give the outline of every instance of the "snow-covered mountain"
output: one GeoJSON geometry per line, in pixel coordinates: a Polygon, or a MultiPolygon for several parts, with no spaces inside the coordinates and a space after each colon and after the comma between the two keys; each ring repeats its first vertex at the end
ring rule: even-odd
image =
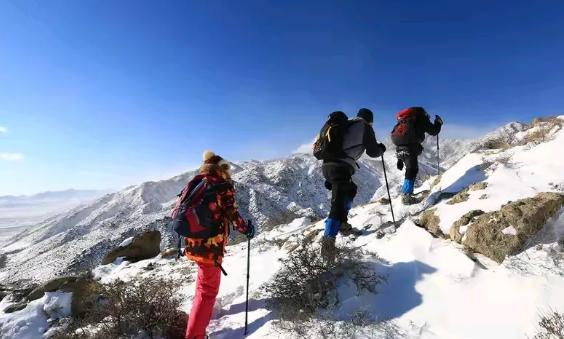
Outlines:
{"type": "MultiPolygon", "coordinates": [[[[564,176],[564,162],[556,155],[564,146],[564,116],[524,124],[509,124],[474,142],[456,142],[445,140],[441,150],[445,156],[443,164],[451,164],[440,177],[434,176],[433,162],[421,166],[427,178],[417,189],[425,197],[419,204],[404,207],[394,188],[393,204],[399,228],[390,227],[389,205],[377,201],[383,194],[380,162],[364,158],[356,181],[362,181],[358,204],[351,212],[349,221],[364,232],[360,236],[337,237],[338,247],[363,249],[367,267],[387,278],[387,282],[377,285],[377,293],[358,288],[347,274],[336,280],[335,298],[331,307],[318,314],[308,326],[306,337],[318,338],[324,326],[330,326],[338,338],[371,338],[530,338],[538,331],[537,324],[542,313],[564,310],[564,176]],[[505,254],[502,260],[487,250],[516,245],[524,244],[505,254]],[[480,233],[483,247],[475,247],[476,232],[485,225],[490,232],[480,233]],[[355,324],[357,314],[364,314],[362,325],[355,324]],[[548,195],[543,206],[534,198],[548,195]],[[512,226],[496,230],[507,221],[512,226]]],[[[14,240],[9,247],[8,267],[2,271],[2,279],[31,279],[31,269],[42,280],[66,272],[68,268],[93,268],[94,278],[104,284],[120,279],[126,281],[140,277],[186,277],[193,264],[160,256],[135,263],[119,260],[99,267],[99,257],[127,237],[148,228],[159,228],[166,236],[168,229],[159,219],[167,214],[175,195],[192,173],[187,173],[165,181],[146,183],[106,196],[91,204],[44,223],[14,240]]],[[[262,289],[283,267],[279,259],[286,259],[306,238],[318,244],[324,223],[316,220],[326,212],[327,194],[323,189],[318,162],[304,154],[278,160],[237,164],[234,176],[241,194],[241,210],[259,221],[263,227],[253,242],[250,291],[249,338],[294,338],[296,334],[279,326],[276,313],[270,308],[262,289]]],[[[223,280],[212,322],[208,329],[214,338],[228,339],[240,338],[244,319],[244,289],[246,261],[246,244],[231,245],[224,262],[230,273],[223,280]]],[[[30,303],[21,311],[0,314],[0,334],[7,338],[35,338],[53,323],[53,304],[68,314],[69,293],[54,292],[30,303]]],[[[184,298],[183,310],[188,312],[194,287],[192,279],[185,279],[179,292],[184,298]]],[[[399,183],[402,174],[393,168],[395,159],[387,153],[389,181],[399,183]]],[[[0,311],[12,305],[8,299],[0,302],[0,311]]],[[[423,159],[434,160],[431,146],[423,159]]]]}
{"type": "Polygon", "coordinates": [[[109,192],[94,190],[71,190],[45,192],[29,196],[0,196],[0,243],[30,226],[36,225],[42,221],[55,215],[66,212],[78,206],[92,201],[109,192]]]}
{"type": "MultiPolygon", "coordinates": [[[[428,177],[417,189],[423,200],[418,204],[404,207],[394,188],[392,203],[398,223],[398,229],[390,225],[389,205],[378,200],[383,194],[380,162],[362,159],[363,169],[356,179],[364,188],[348,219],[354,227],[363,230],[362,235],[336,238],[338,247],[361,249],[369,269],[386,277],[387,281],[376,286],[377,293],[357,286],[347,273],[336,279],[332,304],[315,315],[300,337],[320,337],[322,327],[331,327],[335,338],[531,338],[538,330],[539,316],[552,310],[564,313],[564,164],[558,155],[564,146],[564,116],[539,120],[529,124],[509,124],[474,142],[454,142],[445,140],[441,148],[445,164],[452,164],[437,178],[432,162],[421,167],[428,177]],[[500,260],[498,249],[508,249],[500,260]],[[354,317],[364,315],[361,323],[354,317]]],[[[7,266],[0,278],[17,279],[32,278],[28,271],[34,267],[40,280],[53,276],[40,265],[56,270],[45,260],[55,260],[62,267],[72,267],[73,261],[65,261],[63,257],[74,255],[92,269],[96,280],[105,284],[120,279],[126,281],[139,277],[176,277],[183,282],[179,292],[185,300],[181,310],[189,311],[195,283],[185,276],[194,274],[191,262],[161,257],[131,263],[121,260],[98,267],[97,252],[104,253],[127,237],[149,228],[159,228],[166,234],[166,226],[157,220],[168,212],[174,195],[192,173],[157,183],[145,183],[105,197],[90,205],[39,226],[12,243],[7,266]],[[37,244],[18,252],[25,241],[37,244]],[[9,267],[15,264],[23,273],[9,267]]],[[[278,259],[286,259],[307,239],[318,245],[324,222],[313,220],[326,211],[327,192],[323,192],[318,163],[308,155],[294,155],[285,160],[238,163],[235,177],[242,195],[241,210],[260,221],[263,227],[252,242],[249,326],[249,338],[300,338],[290,329],[280,327],[276,312],[269,305],[263,289],[284,267],[278,259]]],[[[213,338],[229,339],[242,337],[247,244],[236,244],[230,247],[224,262],[230,274],[224,277],[209,330],[213,338]]],[[[29,303],[23,310],[8,314],[0,313],[0,335],[10,338],[34,338],[49,326],[47,314],[52,314],[53,304],[69,305],[69,295],[46,294],[43,298],[29,303]]],[[[387,168],[390,181],[399,183],[402,174],[394,168],[396,160],[387,153],[387,168]]],[[[434,160],[430,139],[424,160],[434,160]]],[[[0,302],[0,311],[12,305],[8,299],[0,302]]]]}
{"type": "MultiPolygon", "coordinates": [[[[173,237],[165,222],[159,221],[170,214],[175,198],[185,184],[196,172],[191,171],[169,179],[157,182],[148,182],[106,195],[96,201],[49,219],[13,237],[6,245],[2,252],[9,254],[6,268],[0,270],[0,278],[7,281],[47,279],[67,272],[91,268],[99,263],[106,250],[118,244],[124,239],[145,229],[154,228],[161,230],[165,239],[164,247],[171,244],[173,237]]],[[[329,207],[328,191],[324,187],[324,181],[321,171],[321,163],[309,154],[294,154],[287,158],[267,161],[251,161],[234,164],[233,178],[236,183],[238,205],[243,216],[251,219],[265,229],[288,222],[301,216],[316,220],[325,216],[329,207]]],[[[362,158],[354,180],[360,185],[355,203],[359,205],[367,203],[375,196],[383,196],[385,188],[381,159],[362,158]]],[[[441,157],[447,166],[463,156],[474,144],[468,141],[444,140],[442,144],[441,157]]],[[[436,172],[436,154],[435,145],[431,139],[426,147],[420,176],[423,180],[436,172]]],[[[403,175],[395,167],[396,162],[392,145],[388,145],[389,151],[385,155],[388,177],[391,186],[396,192],[403,175]]]]}

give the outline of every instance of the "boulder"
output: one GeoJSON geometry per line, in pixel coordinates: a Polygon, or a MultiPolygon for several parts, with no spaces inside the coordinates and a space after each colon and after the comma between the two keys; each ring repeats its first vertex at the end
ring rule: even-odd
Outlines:
{"type": "Polygon", "coordinates": [[[461,234],[460,229],[461,227],[466,226],[471,222],[477,217],[485,213],[480,210],[472,210],[464,215],[458,220],[455,222],[449,231],[449,235],[451,239],[460,243],[463,238],[463,234],[461,234]]]}
{"type": "Polygon", "coordinates": [[[498,211],[483,214],[470,224],[462,242],[465,247],[475,252],[483,254],[500,263],[508,256],[517,254],[523,247],[528,239],[542,229],[549,219],[559,211],[564,204],[564,194],[548,192],[538,194],[534,197],[511,202],[505,205],[498,211]]]}
{"type": "Polygon", "coordinates": [[[98,301],[102,287],[99,283],[92,279],[87,277],[80,277],[71,276],[67,277],[56,278],[45,283],[37,287],[28,294],[26,298],[28,302],[43,297],[46,292],[62,291],[65,292],[72,292],[72,298],[71,307],[72,315],[76,317],[81,317],[87,314],[98,301]]]}
{"type": "Polygon", "coordinates": [[[445,236],[440,227],[440,219],[435,213],[436,209],[425,210],[420,216],[419,219],[419,223],[422,227],[426,229],[432,234],[438,237],[445,237],[445,236]]]}
{"type": "Polygon", "coordinates": [[[469,189],[470,191],[483,190],[488,187],[488,183],[484,181],[482,181],[469,186],[469,189]]]}
{"type": "Polygon", "coordinates": [[[148,231],[136,236],[133,240],[124,246],[120,246],[109,252],[104,258],[101,265],[105,265],[114,262],[119,257],[124,257],[128,261],[134,262],[155,257],[160,253],[160,248],[161,236],[160,232],[156,230],[148,231]]]}
{"type": "Polygon", "coordinates": [[[16,312],[22,310],[27,307],[28,301],[26,301],[24,300],[17,303],[11,305],[7,307],[2,311],[5,313],[11,313],[16,312]]]}
{"type": "Polygon", "coordinates": [[[178,255],[178,249],[176,248],[169,248],[161,252],[161,257],[164,258],[176,258],[178,255]]]}
{"type": "Polygon", "coordinates": [[[468,200],[469,198],[468,188],[466,188],[458,193],[450,199],[447,203],[447,204],[451,205],[463,202],[468,200]]]}

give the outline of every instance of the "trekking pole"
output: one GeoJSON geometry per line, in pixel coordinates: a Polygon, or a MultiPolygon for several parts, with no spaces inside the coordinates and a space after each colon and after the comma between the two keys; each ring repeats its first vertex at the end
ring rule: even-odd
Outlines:
{"type": "Polygon", "coordinates": [[[386,169],[383,154],[381,156],[383,168],[383,171],[385,179],[386,185],[389,201],[394,227],[396,227],[396,223],[393,209],[391,196],[390,193],[389,186],[387,178],[386,169]]]}
{"type": "Polygon", "coordinates": [[[249,292],[249,288],[250,268],[250,238],[248,238],[248,243],[247,241],[248,246],[247,257],[247,275],[246,296],[245,317],[245,324],[244,335],[246,336],[248,332],[247,328],[248,326],[248,313],[249,297],[248,299],[249,292]]]}
{"type": "Polygon", "coordinates": [[[438,174],[440,177],[440,154],[439,139],[439,135],[438,133],[436,137],[437,147],[437,168],[438,174]]]}

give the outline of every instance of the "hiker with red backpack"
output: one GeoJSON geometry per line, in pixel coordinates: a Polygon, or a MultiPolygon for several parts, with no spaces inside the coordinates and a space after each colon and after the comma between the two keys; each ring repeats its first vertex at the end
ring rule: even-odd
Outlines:
{"type": "Polygon", "coordinates": [[[250,238],[254,237],[255,229],[250,221],[246,223],[239,214],[235,201],[235,191],[231,179],[229,163],[219,156],[207,150],[202,157],[204,161],[199,170],[199,174],[194,177],[185,187],[177,200],[172,216],[174,229],[180,235],[185,237],[185,254],[187,258],[195,262],[198,266],[198,274],[196,282],[196,290],[188,320],[185,339],[197,339],[206,338],[206,329],[211,319],[213,307],[219,290],[221,273],[226,274],[221,265],[230,232],[232,227],[250,238]]]}
{"type": "Polygon", "coordinates": [[[402,202],[407,205],[418,202],[413,193],[415,182],[419,170],[418,163],[418,156],[422,154],[423,149],[422,144],[425,139],[425,133],[436,137],[440,133],[443,122],[440,116],[436,115],[432,124],[428,114],[423,107],[411,107],[398,112],[396,116],[398,122],[393,129],[391,133],[391,140],[396,145],[397,167],[401,171],[405,165],[405,177],[402,189],[402,202]]]}
{"type": "Polygon", "coordinates": [[[328,120],[322,128],[314,145],[313,153],[316,158],[323,161],[322,170],[326,181],[324,186],[332,192],[330,213],[325,222],[325,230],[322,242],[321,255],[329,262],[333,262],[335,254],[335,240],[339,231],[344,234],[351,232],[352,227],[347,221],[348,213],[352,206],[353,200],[357,192],[357,185],[351,180],[358,166],[357,161],[365,152],[370,157],[380,157],[386,150],[384,145],[376,141],[375,134],[372,127],[373,119],[373,112],[366,108],[361,108],[358,113],[357,117],[349,120],[346,114],[340,111],[331,113],[328,120]]]}

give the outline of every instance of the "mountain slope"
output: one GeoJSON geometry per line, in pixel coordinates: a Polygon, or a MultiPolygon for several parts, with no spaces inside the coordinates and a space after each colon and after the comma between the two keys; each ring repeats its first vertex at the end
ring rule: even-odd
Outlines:
{"type": "MultiPolygon", "coordinates": [[[[127,188],[119,192],[108,194],[92,203],[46,221],[14,237],[3,250],[8,256],[7,267],[0,270],[0,277],[6,281],[31,280],[42,280],[68,272],[92,268],[99,263],[106,250],[118,244],[124,239],[145,229],[155,228],[160,230],[165,240],[162,247],[171,246],[174,238],[163,219],[170,214],[176,195],[196,172],[188,172],[167,180],[145,183],[127,188]]],[[[324,217],[329,209],[329,192],[324,188],[321,163],[308,154],[295,154],[285,159],[245,162],[234,165],[233,176],[238,194],[237,199],[242,216],[253,219],[264,230],[300,217],[308,217],[313,220],[324,217]]],[[[360,185],[355,204],[365,204],[375,197],[384,196],[385,190],[381,161],[377,159],[362,158],[359,162],[360,168],[353,179],[360,185]]],[[[447,165],[462,156],[465,149],[472,147],[470,142],[444,140],[442,157],[447,165]]],[[[390,184],[396,193],[403,174],[395,169],[395,158],[391,152],[386,152],[386,163],[390,184]]],[[[435,164],[421,163],[421,178],[425,178],[437,171],[435,164]]],[[[425,154],[432,160],[434,148],[429,146],[425,154]]]]}

